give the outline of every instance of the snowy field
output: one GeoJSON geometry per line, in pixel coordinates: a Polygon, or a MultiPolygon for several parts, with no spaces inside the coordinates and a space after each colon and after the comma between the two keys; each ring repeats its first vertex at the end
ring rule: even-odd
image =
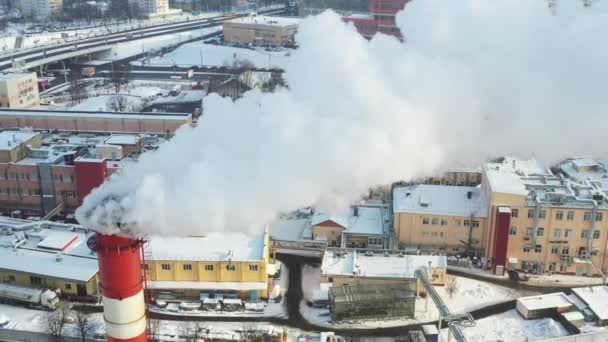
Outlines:
{"type": "MultiPolygon", "coordinates": [[[[183,45],[173,51],[162,56],[154,57],[144,63],[147,65],[172,65],[189,66],[201,64],[201,54],[203,64],[209,66],[227,66],[232,65],[234,61],[248,61],[257,67],[262,68],[274,67],[284,69],[287,65],[289,61],[289,54],[293,52],[292,50],[276,51],[266,51],[261,48],[253,50],[219,45],[205,44],[202,42],[191,42],[183,45]]],[[[132,62],[141,65],[142,61],[132,62]]]]}
{"type": "MultiPolygon", "coordinates": [[[[318,297],[323,291],[319,283],[320,279],[320,268],[304,266],[302,270],[302,284],[304,299],[300,306],[303,315],[309,322],[328,327],[352,328],[386,327],[428,322],[438,319],[439,313],[432,300],[423,298],[417,298],[416,305],[415,317],[411,319],[405,319],[374,321],[359,321],[332,323],[328,310],[309,307],[306,302],[318,297]]],[[[518,297],[536,294],[528,291],[519,291],[485,282],[457,276],[457,291],[451,298],[447,293],[445,287],[437,286],[436,290],[452,313],[460,313],[469,312],[490,305],[512,300],[518,297]]]]}
{"type": "Polygon", "coordinates": [[[110,112],[114,111],[133,112],[138,112],[142,110],[144,106],[144,102],[142,98],[137,96],[123,95],[102,95],[100,96],[92,97],[84,100],[76,105],[69,108],[70,111],[99,111],[110,112]],[[122,105],[120,105],[117,102],[122,100],[122,105]],[[122,110],[118,110],[121,106],[123,106],[122,110]]]}
{"type": "MultiPolygon", "coordinates": [[[[569,335],[565,328],[558,322],[551,319],[529,320],[524,320],[515,310],[511,310],[504,313],[481,319],[476,321],[476,326],[463,328],[463,332],[469,342],[514,342],[537,341],[563,336],[569,335]]],[[[442,341],[448,341],[446,328],[442,332],[442,341]]]]}

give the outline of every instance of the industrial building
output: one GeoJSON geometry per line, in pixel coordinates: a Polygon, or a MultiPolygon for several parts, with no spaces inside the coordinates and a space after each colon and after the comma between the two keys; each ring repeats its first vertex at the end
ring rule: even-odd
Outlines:
{"type": "Polygon", "coordinates": [[[138,155],[147,150],[157,148],[160,138],[152,136],[122,134],[118,135],[83,133],[79,134],[65,133],[53,134],[46,132],[20,131],[2,131],[0,135],[0,213],[20,217],[43,217],[47,215],[58,215],[68,218],[88,193],[85,186],[97,171],[104,179],[127,164],[135,161],[138,155]]]}
{"type": "Polygon", "coordinates": [[[0,113],[0,129],[7,129],[29,127],[35,130],[45,130],[79,132],[132,133],[143,133],[163,135],[172,135],[180,126],[192,124],[192,115],[183,113],[137,113],[115,112],[81,111],[23,110],[3,109],[0,113]]]}
{"type": "Polygon", "coordinates": [[[357,319],[376,319],[413,318],[415,313],[415,293],[397,284],[355,284],[336,287],[331,287],[329,291],[329,304],[332,321],[337,321],[357,319]]]}
{"type": "Polygon", "coordinates": [[[335,287],[358,284],[396,284],[414,292],[420,289],[414,272],[421,267],[426,267],[428,271],[428,276],[433,285],[444,286],[446,279],[447,260],[445,256],[417,255],[407,255],[403,253],[396,254],[361,252],[355,250],[329,249],[323,256],[321,268],[321,283],[330,283],[335,287]]]}
{"type": "Polygon", "coordinates": [[[16,219],[0,216],[0,282],[26,287],[59,289],[64,297],[69,297],[83,299],[97,294],[97,273],[98,269],[97,258],[88,248],[86,242],[88,238],[92,233],[82,227],[45,221],[37,222],[16,219]]]}
{"type": "Polygon", "coordinates": [[[293,39],[299,25],[300,19],[279,17],[259,16],[249,16],[223,22],[223,26],[224,42],[231,44],[251,44],[261,46],[282,46],[293,43],[293,39]]]}
{"type": "Polygon", "coordinates": [[[242,233],[212,233],[199,237],[152,237],[145,251],[149,254],[146,259],[149,286],[157,296],[181,298],[235,298],[251,301],[268,298],[269,233],[267,228],[263,233],[253,237],[242,233]]]}
{"type": "Polygon", "coordinates": [[[395,17],[398,12],[403,9],[410,0],[371,0],[369,4],[369,15],[354,15],[342,18],[346,22],[351,23],[356,27],[358,32],[367,39],[371,39],[376,33],[380,32],[385,34],[394,36],[401,39],[402,38],[402,34],[396,24],[395,17]]]}
{"type": "Polygon", "coordinates": [[[479,252],[483,246],[484,230],[486,226],[487,209],[488,201],[486,193],[477,187],[420,184],[406,187],[394,188],[393,195],[394,228],[397,240],[402,248],[413,247],[424,253],[474,254],[479,252]]]}
{"type": "Polygon", "coordinates": [[[24,109],[37,108],[40,104],[40,100],[36,73],[0,73],[0,107],[7,108],[24,109]]]}
{"type": "Polygon", "coordinates": [[[423,180],[423,184],[441,185],[464,186],[473,187],[478,186],[481,182],[482,176],[482,172],[481,168],[461,168],[448,171],[439,176],[430,177],[423,180]]]}
{"type": "Polygon", "coordinates": [[[390,217],[389,208],[384,206],[354,206],[342,215],[331,215],[321,212],[316,212],[311,218],[310,224],[313,240],[322,240],[327,241],[329,246],[334,247],[339,247],[377,249],[387,248],[389,237],[388,229],[390,221],[390,217]]]}

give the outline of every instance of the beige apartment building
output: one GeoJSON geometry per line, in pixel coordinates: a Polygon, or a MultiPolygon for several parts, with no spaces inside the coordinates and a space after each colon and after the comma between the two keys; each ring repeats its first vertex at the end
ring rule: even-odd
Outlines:
{"type": "Polygon", "coordinates": [[[244,17],[224,22],[223,25],[224,41],[227,43],[238,44],[252,44],[262,46],[282,46],[292,42],[300,21],[300,19],[262,16],[252,16],[248,17],[244,17]]]}
{"type": "Polygon", "coordinates": [[[0,107],[23,109],[36,108],[40,105],[40,101],[36,73],[0,73],[0,107]]]}
{"type": "Polygon", "coordinates": [[[606,246],[608,226],[608,208],[606,195],[590,182],[577,182],[553,175],[550,170],[540,167],[536,161],[520,161],[506,158],[502,163],[489,163],[484,166],[484,180],[482,187],[489,198],[488,217],[488,227],[485,238],[485,253],[493,267],[503,265],[509,269],[525,270],[534,273],[551,272],[567,274],[597,274],[599,269],[606,270],[606,246]]]}
{"type": "Polygon", "coordinates": [[[472,168],[470,169],[459,169],[451,170],[446,172],[442,175],[428,178],[424,180],[424,184],[442,185],[463,186],[471,186],[473,187],[481,184],[482,176],[481,168],[477,169],[472,168]]]}
{"type": "Polygon", "coordinates": [[[484,230],[486,226],[487,208],[487,201],[486,194],[477,187],[434,185],[421,184],[407,187],[395,188],[393,194],[394,232],[401,248],[416,248],[423,253],[472,254],[479,254],[484,246],[484,230]]]}
{"type": "Polygon", "coordinates": [[[45,20],[62,14],[63,6],[63,0],[21,0],[21,6],[22,14],[26,17],[34,18],[38,20],[45,20]]]}

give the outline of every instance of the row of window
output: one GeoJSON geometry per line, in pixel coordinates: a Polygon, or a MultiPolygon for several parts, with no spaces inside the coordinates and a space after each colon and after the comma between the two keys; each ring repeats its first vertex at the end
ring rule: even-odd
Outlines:
{"type": "MultiPolygon", "coordinates": [[[[21,180],[34,181],[38,181],[38,174],[20,173],[10,173],[6,174],[4,173],[0,173],[0,180],[21,180]]],[[[53,177],[55,181],[65,183],[73,183],[73,176],[69,175],[59,175],[55,174],[53,177]]]]}
{"type": "MultiPolygon", "coordinates": [[[[538,219],[546,219],[546,210],[529,209],[527,217],[531,219],[537,218],[538,219]]],[[[555,211],[555,220],[560,221],[564,219],[564,211],[555,211]]],[[[566,211],[566,220],[575,220],[575,211],[566,211]]],[[[591,221],[593,216],[593,212],[584,212],[584,221],[591,221]]],[[[597,222],[603,220],[603,213],[595,213],[595,221],[597,222]]],[[[517,218],[519,213],[519,209],[511,209],[511,217],[517,218]]]]}
{"type": "Polygon", "coordinates": [[[431,232],[427,231],[423,231],[422,234],[423,237],[430,237],[428,236],[436,237],[440,237],[444,238],[448,236],[448,233],[446,232],[437,232],[435,231],[431,232]]]}
{"type": "MultiPolygon", "coordinates": [[[[554,228],[552,236],[554,238],[562,238],[562,228],[554,228]]],[[[565,229],[563,237],[568,241],[573,235],[573,229],[565,229]]],[[[583,239],[589,239],[590,234],[590,230],[582,230],[580,237],[583,239]]],[[[536,236],[540,237],[544,236],[545,229],[542,227],[538,227],[536,230],[536,236]]],[[[535,235],[533,227],[527,227],[526,229],[525,236],[533,236],[535,235]]],[[[601,234],[601,230],[593,230],[593,239],[600,239],[601,234]]],[[[510,235],[517,235],[517,227],[513,226],[510,229],[510,235]]]]}
{"type": "MultiPolygon", "coordinates": [[[[426,218],[422,218],[422,224],[424,225],[428,225],[430,221],[432,225],[437,225],[446,226],[448,225],[448,221],[447,219],[443,219],[433,218],[432,219],[426,218]]],[[[463,222],[463,226],[466,227],[470,227],[477,228],[480,226],[480,222],[475,220],[464,220],[463,222]]],[[[454,219],[453,225],[458,227],[461,226],[462,221],[459,219],[454,219]]]]}
{"type": "MultiPolygon", "coordinates": [[[[40,196],[41,194],[40,189],[33,189],[11,188],[0,188],[0,195],[6,195],[29,196],[40,196]]],[[[57,191],[56,194],[57,197],[70,198],[75,198],[75,193],[72,191],[57,191]]]]}
{"type": "MultiPolygon", "coordinates": [[[[523,247],[523,253],[530,253],[533,248],[535,253],[542,253],[542,245],[538,245],[530,246],[532,245],[527,245],[523,247]]],[[[550,252],[553,256],[554,255],[560,254],[560,246],[552,245],[550,252]]],[[[580,257],[587,255],[587,247],[579,247],[577,255],[580,257]]],[[[569,246],[561,246],[561,255],[569,255],[569,246]]],[[[593,256],[597,255],[597,250],[592,250],[589,254],[593,256]]]]}
{"type": "MultiPolygon", "coordinates": [[[[184,271],[191,271],[194,269],[193,268],[192,264],[183,264],[182,267],[184,271]]],[[[227,271],[231,272],[236,271],[236,266],[233,264],[228,264],[230,265],[226,265],[226,271],[227,271]]],[[[161,264],[161,269],[165,271],[170,271],[171,269],[171,264],[161,264]]],[[[248,265],[249,271],[258,271],[258,265],[248,265]]],[[[205,265],[205,271],[213,271],[214,269],[214,265],[205,265]]]]}

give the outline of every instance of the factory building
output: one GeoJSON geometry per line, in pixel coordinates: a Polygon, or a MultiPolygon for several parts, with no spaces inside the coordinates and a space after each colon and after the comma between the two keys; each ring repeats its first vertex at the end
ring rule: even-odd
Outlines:
{"type": "Polygon", "coordinates": [[[192,124],[192,115],[181,113],[137,113],[82,111],[78,112],[70,111],[23,110],[2,109],[0,113],[0,129],[5,129],[29,127],[35,130],[65,131],[76,132],[135,133],[143,133],[165,135],[172,135],[180,126],[192,124]]]}
{"type": "Polygon", "coordinates": [[[394,188],[393,196],[394,230],[398,241],[401,248],[415,248],[422,253],[479,254],[484,246],[484,230],[486,226],[487,209],[488,201],[486,193],[476,187],[419,184],[413,186],[394,188]]]}
{"type": "Polygon", "coordinates": [[[145,150],[158,148],[159,138],[152,136],[143,136],[138,134],[98,135],[86,133],[76,134],[67,133],[53,134],[46,132],[20,131],[2,131],[0,135],[0,212],[6,215],[17,217],[42,217],[52,212],[69,218],[88,193],[86,186],[92,176],[99,172],[104,179],[127,164],[135,162],[138,155],[145,150]],[[111,152],[102,153],[111,147],[111,152]]]}
{"type": "Polygon", "coordinates": [[[444,185],[461,186],[473,187],[477,186],[481,184],[482,174],[481,168],[478,169],[474,168],[467,169],[465,168],[447,171],[440,176],[430,177],[423,180],[424,184],[440,185],[444,185]]]}
{"type": "Polygon", "coordinates": [[[388,228],[390,219],[389,208],[381,206],[354,206],[342,215],[329,215],[322,212],[318,212],[313,215],[310,222],[312,235],[312,240],[322,240],[326,241],[330,247],[338,247],[380,249],[387,248],[388,240],[388,228]]]}
{"type": "Polygon", "coordinates": [[[268,298],[269,246],[269,234],[267,229],[262,233],[256,236],[251,236],[241,233],[212,233],[198,237],[152,237],[149,244],[145,249],[149,254],[146,258],[146,269],[148,273],[148,284],[157,296],[166,296],[178,298],[231,298],[252,301],[268,298]]]}
{"type": "Polygon", "coordinates": [[[36,108],[40,105],[40,100],[36,73],[0,73],[0,107],[5,108],[25,109],[36,108]]]}
{"type": "Polygon", "coordinates": [[[249,16],[223,22],[224,42],[232,44],[251,44],[261,46],[282,46],[293,43],[294,36],[297,30],[300,20],[295,18],[274,17],[264,16],[249,16]]]}
{"type": "Polygon", "coordinates": [[[342,18],[346,23],[351,23],[356,27],[358,32],[367,39],[371,39],[376,33],[380,32],[385,34],[394,36],[401,39],[402,38],[402,34],[396,25],[395,17],[398,12],[401,11],[410,0],[371,0],[369,4],[369,15],[354,15],[342,18]]]}
{"type": "Polygon", "coordinates": [[[97,294],[97,258],[88,248],[86,243],[87,239],[92,233],[82,227],[51,222],[35,222],[16,219],[0,216],[0,272],[0,282],[12,284],[25,287],[59,289],[63,297],[85,299],[97,294]]]}

